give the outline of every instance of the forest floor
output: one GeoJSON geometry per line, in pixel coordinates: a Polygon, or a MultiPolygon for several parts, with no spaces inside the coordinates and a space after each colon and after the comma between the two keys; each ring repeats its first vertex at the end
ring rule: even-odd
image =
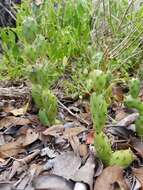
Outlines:
{"type": "Polygon", "coordinates": [[[82,101],[78,99],[75,100],[70,97],[66,97],[58,88],[53,89],[58,98],[58,118],[60,118],[61,122],[60,124],[56,124],[47,128],[41,124],[37,116],[37,109],[32,101],[30,85],[28,83],[20,81],[13,82],[7,81],[9,82],[2,82],[0,88],[0,104],[1,108],[0,115],[0,171],[0,190],[7,190],[13,189],[18,190],[41,190],[45,189],[58,190],[89,190],[132,189],[141,189],[143,184],[143,169],[142,165],[143,149],[143,144],[141,139],[137,138],[134,132],[134,123],[138,116],[138,113],[133,110],[132,112],[124,108],[122,105],[118,104],[112,105],[108,118],[106,130],[106,134],[110,137],[112,146],[118,149],[125,149],[130,147],[136,155],[136,159],[132,165],[128,168],[124,169],[118,166],[114,166],[104,167],[94,149],[94,132],[91,119],[89,101],[86,99],[82,101]]]}
{"type": "MultiPolygon", "coordinates": [[[[54,1],[48,1],[48,5],[43,0],[28,1],[29,3],[18,1],[17,16],[15,18],[15,12],[7,6],[4,13],[9,13],[9,8],[13,15],[12,20],[18,24],[13,28],[3,28],[0,32],[2,40],[2,47],[0,56],[0,190],[122,190],[143,190],[143,144],[142,140],[143,128],[143,85],[141,81],[143,77],[142,62],[142,54],[143,50],[142,43],[142,12],[132,12],[132,0],[130,4],[125,1],[122,5],[116,1],[103,4],[105,0],[97,1],[96,7],[92,7],[92,1],[83,1],[79,0],[73,5],[73,1],[68,1],[64,4],[59,4],[54,1]],[[55,119],[52,112],[51,105],[57,110],[55,119]],[[115,160],[112,160],[112,156],[116,154],[115,160]],[[55,106],[53,99],[57,101],[55,106]],[[33,93],[36,88],[36,95],[33,93]],[[96,15],[100,17],[96,20],[96,15]],[[129,101],[128,106],[125,101],[129,101]],[[49,114],[53,119],[49,119],[49,114]],[[110,15],[107,10],[111,11],[110,15]]],[[[0,2],[0,12],[3,7],[0,2]]]]}

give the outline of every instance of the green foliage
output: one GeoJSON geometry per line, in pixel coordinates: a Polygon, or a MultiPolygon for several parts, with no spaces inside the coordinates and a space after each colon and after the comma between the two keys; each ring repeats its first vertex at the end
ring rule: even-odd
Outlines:
{"type": "Polygon", "coordinates": [[[95,128],[97,133],[100,133],[105,126],[106,119],[107,115],[107,104],[103,95],[102,94],[98,95],[95,93],[94,92],[91,96],[90,102],[91,108],[92,117],[94,125],[95,128]]]}
{"type": "Polygon", "coordinates": [[[138,98],[140,91],[140,80],[138,79],[134,79],[134,77],[131,81],[130,88],[130,93],[133,98],[138,98]]]}
{"type": "Polygon", "coordinates": [[[95,140],[95,144],[94,142],[95,148],[96,150],[98,155],[100,158],[104,163],[104,164],[108,165],[109,163],[109,161],[112,155],[112,151],[111,146],[108,139],[103,132],[100,132],[100,133],[96,135],[95,140]]]}
{"type": "Polygon", "coordinates": [[[91,71],[89,75],[89,79],[87,81],[87,87],[89,91],[93,90],[96,91],[97,94],[100,94],[105,91],[105,89],[109,86],[109,82],[111,79],[111,75],[110,77],[109,73],[104,74],[106,73],[104,73],[100,70],[93,70],[95,71],[91,71]]]}
{"type": "Polygon", "coordinates": [[[136,121],[135,123],[136,125],[136,131],[139,137],[140,135],[142,138],[143,134],[143,104],[139,98],[138,95],[139,97],[140,87],[140,83],[139,79],[132,79],[131,83],[130,84],[130,89],[129,93],[131,94],[127,97],[126,96],[125,105],[126,106],[129,108],[134,108],[138,111],[140,115],[136,121]]]}
{"type": "Polygon", "coordinates": [[[143,104],[139,99],[135,99],[130,96],[128,96],[125,101],[125,106],[127,106],[129,108],[133,108],[137,109],[141,116],[142,114],[143,116],[143,104]]]}
{"type": "Polygon", "coordinates": [[[135,123],[136,127],[136,131],[138,135],[142,137],[143,135],[143,115],[139,116],[139,117],[136,121],[135,123]]]}
{"type": "Polygon", "coordinates": [[[38,108],[39,108],[43,107],[42,96],[41,97],[42,92],[42,88],[41,85],[36,84],[38,85],[34,84],[32,87],[32,97],[33,97],[36,104],[38,108]]]}
{"type": "Polygon", "coordinates": [[[130,149],[126,149],[128,150],[123,150],[115,151],[112,155],[110,159],[110,161],[109,165],[115,165],[120,166],[125,168],[127,167],[134,161],[135,157],[133,153],[130,149]]]}
{"type": "Polygon", "coordinates": [[[110,75],[106,74],[100,70],[95,70],[97,71],[93,71],[90,75],[92,84],[92,88],[97,92],[92,93],[90,100],[90,104],[92,117],[94,127],[96,132],[95,141],[94,145],[98,155],[105,165],[116,165],[124,167],[128,167],[132,162],[135,159],[131,150],[124,150],[112,152],[111,145],[108,139],[105,134],[104,136],[103,130],[105,127],[107,112],[107,106],[106,93],[108,93],[108,90],[111,78],[110,75]]]}
{"type": "Polygon", "coordinates": [[[53,85],[55,81],[57,81],[61,74],[62,74],[64,67],[62,68],[61,64],[59,69],[58,66],[55,62],[55,64],[53,64],[45,59],[43,64],[38,64],[29,69],[31,71],[29,72],[27,68],[27,72],[29,73],[29,78],[33,84],[38,84],[42,86],[43,87],[49,88],[53,85]]]}
{"type": "Polygon", "coordinates": [[[45,88],[44,88],[40,85],[35,85],[37,84],[33,85],[32,90],[32,96],[35,102],[40,110],[39,111],[39,117],[41,122],[45,125],[50,125],[55,123],[55,119],[57,114],[57,99],[53,93],[49,90],[45,88]]]}
{"type": "Polygon", "coordinates": [[[34,18],[32,17],[26,17],[22,24],[22,27],[23,37],[26,41],[27,43],[31,43],[35,40],[37,32],[38,32],[38,24],[34,18]]]}

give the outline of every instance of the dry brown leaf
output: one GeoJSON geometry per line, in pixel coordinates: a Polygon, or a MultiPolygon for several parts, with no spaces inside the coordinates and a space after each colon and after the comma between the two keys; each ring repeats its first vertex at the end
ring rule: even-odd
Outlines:
{"type": "Polygon", "coordinates": [[[90,155],[88,159],[87,159],[85,164],[77,170],[75,174],[73,175],[71,179],[74,181],[79,182],[84,182],[84,183],[89,185],[90,189],[91,190],[93,189],[93,182],[95,166],[95,157],[92,155],[90,155]]]}
{"type": "Polygon", "coordinates": [[[17,155],[18,153],[23,151],[23,146],[22,146],[24,139],[25,138],[21,137],[16,140],[16,141],[5,144],[0,146],[0,156],[1,158],[5,158],[17,155]]]}
{"type": "Polygon", "coordinates": [[[23,144],[23,147],[27,146],[31,144],[36,141],[39,137],[39,133],[37,132],[33,129],[29,128],[26,133],[26,136],[25,137],[22,146],[23,144]]]}
{"type": "Polygon", "coordinates": [[[7,128],[14,125],[27,125],[31,123],[29,119],[18,117],[13,116],[9,116],[7,117],[6,117],[0,120],[0,129],[7,128]]]}
{"type": "Polygon", "coordinates": [[[55,174],[63,177],[67,179],[71,179],[77,171],[81,165],[81,159],[80,157],[75,155],[74,152],[65,152],[60,155],[58,155],[55,159],[54,167],[53,172],[53,174],[55,174]]]}
{"type": "Polygon", "coordinates": [[[43,132],[43,135],[46,135],[47,137],[47,135],[56,137],[57,135],[58,137],[60,133],[61,135],[62,131],[63,133],[64,127],[63,125],[52,125],[54,126],[50,127],[43,132]]]}
{"type": "Polygon", "coordinates": [[[138,168],[134,168],[132,169],[133,173],[139,181],[140,182],[142,187],[141,190],[143,190],[143,167],[139,167],[141,168],[136,169],[138,168]]]}
{"type": "Polygon", "coordinates": [[[136,121],[136,119],[139,117],[139,113],[133,113],[129,115],[124,118],[118,122],[117,123],[116,125],[119,126],[128,126],[136,121]]]}
{"type": "Polygon", "coordinates": [[[75,127],[71,128],[66,128],[63,134],[64,138],[68,138],[67,139],[72,136],[76,136],[85,131],[86,131],[88,130],[84,127],[75,127]]]}
{"type": "Polygon", "coordinates": [[[15,116],[17,116],[24,115],[27,111],[29,104],[28,102],[24,107],[18,109],[14,109],[9,112],[11,113],[15,116]]]}
{"type": "Polygon", "coordinates": [[[71,183],[73,182],[67,180],[62,177],[55,175],[43,175],[42,177],[42,175],[37,177],[32,181],[34,182],[32,182],[35,189],[38,190],[47,189],[48,190],[48,189],[51,190],[49,189],[54,190],[73,190],[74,188],[74,183],[71,183]]]}
{"type": "Polygon", "coordinates": [[[0,182],[0,190],[12,190],[13,188],[12,189],[12,184],[7,182],[0,182]]]}
{"type": "Polygon", "coordinates": [[[116,113],[115,120],[118,121],[122,120],[123,119],[127,116],[127,114],[123,108],[118,108],[116,111],[116,113]]]}
{"type": "Polygon", "coordinates": [[[106,168],[105,168],[101,174],[97,179],[95,183],[94,190],[112,190],[113,188],[114,183],[118,183],[121,189],[122,187],[124,190],[128,190],[129,189],[123,177],[123,169],[117,166],[111,166],[106,168]]]}
{"type": "Polygon", "coordinates": [[[80,144],[79,139],[77,136],[70,136],[69,139],[68,139],[75,154],[75,155],[79,156],[80,152],[79,154],[79,148],[80,144]]]}
{"type": "Polygon", "coordinates": [[[80,156],[86,158],[88,154],[88,148],[86,144],[80,144],[79,147],[79,152],[80,156]]]}
{"type": "Polygon", "coordinates": [[[142,157],[143,159],[143,143],[141,139],[134,137],[135,138],[131,138],[131,144],[133,148],[137,151],[138,155],[142,157]]]}
{"type": "Polygon", "coordinates": [[[122,102],[124,98],[124,94],[123,89],[121,86],[116,84],[117,85],[112,86],[112,91],[113,97],[114,97],[116,101],[121,102],[122,102]]]}
{"type": "Polygon", "coordinates": [[[86,144],[94,144],[94,137],[95,131],[94,130],[90,130],[88,134],[87,133],[86,144]]]}

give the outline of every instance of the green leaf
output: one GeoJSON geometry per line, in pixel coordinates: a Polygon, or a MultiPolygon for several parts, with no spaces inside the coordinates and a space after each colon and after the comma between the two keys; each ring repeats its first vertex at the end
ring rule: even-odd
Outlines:
{"type": "Polygon", "coordinates": [[[35,40],[37,32],[38,32],[38,25],[36,21],[33,17],[27,16],[29,17],[26,17],[23,23],[22,27],[23,35],[25,39],[28,43],[31,43],[35,40]]]}
{"type": "Polygon", "coordinates": [[[124,104],[125,102],[125,106],[127,106],[129,108],[134,108],[138,110],[141,116],[142,114],[143,116],[143,103],[138,99],[133,98],[130,96],[128,96],[125,101],[124,104]]]}
{"type": "Polygon", "coordinates": [[[91,111],[93,123],[97,133],[101,132],[102,130],[105,126],[106,119],[107,113],[107,104],[103,95],[102,94],[100,95],[95,94],[97,93],[93,93],[91,96],[90,103],[91,107],[91,111]]]}
{"type": "Polygon", "coordinates": [[[32,88],[32,96],[35,102],[38,107],[39,108],[43,108],[42,95],[41,97],[42,91],[42,87],[39,85],[33,85],[32,88]]]}
{"type": "Polygon", "coordinates": [[[106,136],[102,131],[101,133],[97,134],[95,138],[95,148],[99,157],[103,162],[104,163],[107,165],[108,165],[112,154],[111,146],[109,142],[107,137],[106,136]]]}
{"type": "Polygon", "coordinates": [[[136,121],[136,123],[135,121],[137,135],[143,137],[143,116],[139,116],[139,117],[136,121]]]}
{"type": "Polygon", "coordinates": [[[140,91],[140,80],[138,79],[133,78],[131,81],[130,86],[130,93],[133,98],[138,98],[140,91]]]}
{"type": "Polygon", "coordinates": [[[125,168],[129,166],[134,160],[135,159],[135,155],[133,153],[130,149],[126,150],[122,150],[116,151],[112,154],[110,161],[110,165],[115,165],[120,166],[125,168]]]}
{"type": "Polygon", "coordinates": [[[55,95],[49,90],[47,89],[45,89],[43,90],[41,96],[42,94],[42,100],[43,108],[44,108],[47,115],[48,120],[50,124],[56,123],[55,122],[55,121],[57,113],[57,99],[55,95]]]}
{"type": "Polygon", "coordinates": [[[49,122],[46,111],[45,109],[40,109],[38,114],[39,116],[39,118],[42,124],[45,125],[49,125],[49,122]]]}

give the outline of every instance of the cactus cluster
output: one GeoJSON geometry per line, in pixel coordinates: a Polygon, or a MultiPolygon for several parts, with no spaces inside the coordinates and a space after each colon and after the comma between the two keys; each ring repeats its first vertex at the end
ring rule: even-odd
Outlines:
{"type": "Polygon", "coordinates": [[[107,107],[108,107],[106,99],[106,93],[110,83],[110,78],[108,74],[105,74],[101,71],[97,70],[92,72],[92,76],[91,80],[92,82],[92,86],[94,86],[95,91],[91,96],[90,102],[91,106],[91,111],[93,123],[96,132],[95,139],[95,148],[98,155],[105,165],[116,165],[124,167],[126,167],[130,165],[134,159],[134,155],[130,149],[126,150],[117,151],[113,152],[111,148],[111,145],[107,137],[104,133],[103,130],[105,126],[107,114],[107,107]]]}
{"type": "Polygon", "coordinates": [[[143,104],[139,98],[140,88],[140,84],[141,86],[139,79],[137,79],[133,78],[130,83],[130,95],[128,96],[127,97],[125,101],[125,106],[129,107],[127,108],[132,108],[136,109],[139,113],[139,115],[138,120],[137,118],[135,125],[136,123],[136,129],[137,135],[142,137],[143,135],[143,104]]]}

